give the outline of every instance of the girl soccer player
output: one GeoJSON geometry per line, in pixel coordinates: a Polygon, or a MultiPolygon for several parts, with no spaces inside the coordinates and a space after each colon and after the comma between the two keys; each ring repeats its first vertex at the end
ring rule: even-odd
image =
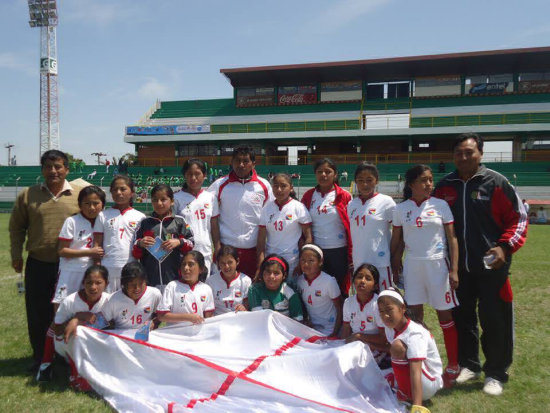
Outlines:
{"type": "MultiPolygon", "coordinates": [[[[266,254],[278,254],[284,257],[289,264],[289,278],[296,276],[295,270],[299,259],[299,251],[298,242],[303,235],[304,243],[308,244],[312,242],[311,223],[311,217],[307,209],[303,204],[296,200],[291,178],[288,174],[278,173],[272,178],[272,187],[275,200],[267,203],[261,212],[257,246],[258,263],[262,262],[266,254]]],[[[260,272],[258,267],[257,274],[260,272]]]]}
{"type": "Polygon", "coordinates": [[[121,289],[112,294],[103,310],[103,314],[106,320],[112,324],[115,329],[138,329],[144,324],[153,318],[157,308],[162,298],[160,291],[156,288],[147,286],[147,276],[145,269],[141,263],[136,261],[125,264],[121,271],[121,289]]]}
{"type": "Polygon", "coordinates": [[[429,412],[429,410],[422,406],[422,401],[432,398],[438,390],[442,388],[442,365],[436,344],[430,332],[420,323],[413,321],[407,313],[407,307],[403,298],[397,290],[390,288],[381,292],[378,297],[378,306],[381,318],[385,326],[386,337],[390,345],[390,350],[394,374],[398,387],[397,398],[403,401],[411,401],[413,405],[411,412],[429,412]]]}
{"type": "Polygon", "coordinates": [[[145,266],[148,279],[148,285],[155,286],[162,292],[166,284],[178,278],[181,261],[181,254],[193,249],[193,234],[184,218],[173,214],[172,209],[174,202],[174,194],[170,186],[163,184],[156,184],[151,191],[151,199],[154,211],[151,216],[142,220],[135,235],[136,240],[134,244],[133,255],[145,266]],[[157,238],[161,241],[160,247],[166,255],[158,258],[148,250],[157,242],[157,238]]]}
{"type": "Polygon", "coordinates": [[[303,322],[303,316],[302,305],[299,296],[285,283],[288,273],[288,264],[284,258],[276,254],[271,254],[265,258],[260,268],[260,282],[254,283],[250,288],[248,293],[249,307],[252,311],[257,311],[265,309],[270,309],[276,311],[297,321],[303,322]]]}
{"type": "Polygon", "coordinates": [[[161,303],[158,309],[158,319],[165,322],[172,323],[182,322],[186,321],[195,324],[199,324],[214,314],[215,307],[211,287],[199,280],[206,277],[206,269],[204,257],[199,251],[189,251],[183,256],[180,273],[180,278],[171,282],[166,286],[161,303]]]}
{"type": "Polygon", "coordinates": [[[131,254],[133,237],[139,223],[146,215],[132,208],[131,204],[132,198],[135,193],[135,187],[132,179],[124,175],[117,175],[113,179],[110,185],[110,191],[114,202],[114,206],[106,209],[100,216],[95,230],[97,233],[93,243],[98,246],[102,245],[105,252],[101,262],[108,270],[110,279],[107,288],[107,292],[111,293],[119,290],[121,281],[121,271],[125,264],[132,260],[131,254]]]}
{"type": "Polygon", "coordinates": [[[393,219],[393,232],[391,242],[392,262],[394,281],[396,281],[401,267],[401,245],[404,241],[406,256],[403,266],[403,274],[405,289],[405,297],[417,319],[423,321],[423,304],[428,303],[436,309],[445,344],[448,361],[444,376],[445,387],[451,387],[459,373],[457,333],[451,310],[458,305],[455,290],[458,286],[458,246],[453,224],[453,216],[448,205],[444,200],[430,197],[433,187],[433,177],[431,169],[425,165],[416,165],[407,171],[405,177],[404,201],[396,206],[393,219]],[[447,248],[449,249],[450,263],[447,258],[447,248]]]}
{"type": "Polygon", "coordinates": [[[348,297],[344,302],[343,311],[343,325],[340,337],[348,343],[355,341],[360,341],[368,345],[376,361],[380,365],[387,356],[388,346],[382,321],[378,309],[379,273],[377,267],[371,264],[366,263],[361,265],[355,270],[352,281],[357,295],[348,297]]]}
{"type": "Polygon", "coordinates": [[[203,190],[202,187],[206,177],[206,165],[201,159],[190,159],[185,161],[182,170],[185,180],[182,190],[175,193],[174,197],[175,201],[174,210],[177,215],[183,216],[186,222],[190,225],[194,235],[194,240],[195,244],[194,249],[202,253],[205,259],[205,264],[207,268],[207,276],[210,275],[213,258],[213,252],[212,245],[214,245],[214,254],[221,248],[220,240],[218,201],[213,193],[203,190]]]}
{"type": "MultiPolygon", "coordinates": [[[[72,336],[75,336],[77,325],[92,325],[97,321],[96,316],[101,311],[109,296],[104,291],[108,282],[108,272],[106,268],[100,265],[93,265],[85,270],[83,280],[84,288],[77,292],[71,294],[62,301],[57,311],[51,327],[53,333],[57,336],[63,336],[66,344],[72,336]]],[[[37,376],[37,381],[42,382],[51,380],[52,376],[52,363],[55,352],[54,341],[52,336],[50,341],[48,335],[45,346],[44,355],[37,376]]]]}
{"type": "Polygon", "coordinates": [[[67,218],[64,223],[59,235],[59,244],[58,251],[60,256],[59,273],[55,294],[52,300],[55,310],[65,297],[80,290],[84,272],[91,263],[91,260],[100,260],[103,254],[103,249],[98,246],[93,247],[93,239],[98,217],[105,205],[105,192],[93,184],[82,189],[78,196],[78,202],[80,209],[80,213],[67,218]]]}
{"type": "Polygon", "coordinates": [[[225,245],[220,250],[217,255],[216,260],[219,271],[215,271],[205,282],[211,287],[214,296],[215,310],[215,315],[233,311],[248,311],[248,290],[252,282],[248,276],[237,271],[237,267],[239,262],[238,252],[234,247],[225,245]]]}
{"type": "Polygon", "coordinates": [[[323,252],[318,246],[311,244],[305,244],[300,251],[300,264],[303,274],[298,277],[297,286],[306,308],[310,324],[324,335],[334,337],[338,335],[342,322],[342,300],[338,284],[334,278],[321,270],[323,263],[323,252]]]}
{"type": "Polygon", "coordinates": [[[392,277],[390,267],[390,251],[391,225],[395,203],[391,197],[375,192],[379,179],[379,174],[376,166],[367,162],[363,162],[355,169],[355,181],[359,196],[351,201],[347,207],[347,213],[350,223],[352,244],[356,247],[352,250],[353,267],[357,268],[364,263],[370,263],[376,266],[380,275],[380,289],[382,290],[392,286],[392,277]]]}
{"type": "Polygon", "coordinates": [[[302,203],[304,203],[309,211],[312,218],[313,242],[322,248],[324,257],[324,269],[337,279],[343,296],[347,296],[350,285],[349,267],[352,263],[352,244],[350,232],[350,224],[347,213],[347,205],[351,200],[351,195],[337,184],[337,177],[338,173],[336,165],[333,161],[327,158],[323,158],[315,163],[314,169],[317,181],[317,186],[307,191],[302,198],[302,203]]]}

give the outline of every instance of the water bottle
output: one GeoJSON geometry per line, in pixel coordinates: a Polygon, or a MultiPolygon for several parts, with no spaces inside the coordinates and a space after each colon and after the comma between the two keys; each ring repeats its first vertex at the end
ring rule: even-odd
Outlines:
{"type": "Polygon", "coordinates": [[[20,273],[15,276],[18,276],[17,286],[17,290],[19,294],[23,294],[25,292],[25,288],[22,274],[20,273]]]}

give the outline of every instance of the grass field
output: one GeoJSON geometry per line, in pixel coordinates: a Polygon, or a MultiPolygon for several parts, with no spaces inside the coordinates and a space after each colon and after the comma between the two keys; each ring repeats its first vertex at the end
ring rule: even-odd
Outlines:
{"type": "MultiPolygon", "coordinates": [[[[428,406],[432,412],[550,412],[550,287],[550,259],[546,250],[550,245],[550,226],[530,226],[527,244],[515,255],[511,276],[515,302],[516,330],[516,343],[510,381],[505,387],[503,395],[498,398],[487,396],[481,391],[483,384],[482,379],[473,383],[442,391],[436,395],[428,406]]],[[[0,332],[0,398],[5,412],[10,412],[111,411],[107,404],[86,394],[78,394],[68,389],[65,368],[59,365],[55,367],[56,379],[51,383],[38,385],[26,370],[31,361],[31,351],[27,336],[24,298],[17,293],[14,273],[10,266],[8,227],[9,214],[0,214],[0,315],[0,332]]],[[[440,353],[445,355],[440,330],[434,312],[427,310],[427,321],[440,345],[440,353]]]]}

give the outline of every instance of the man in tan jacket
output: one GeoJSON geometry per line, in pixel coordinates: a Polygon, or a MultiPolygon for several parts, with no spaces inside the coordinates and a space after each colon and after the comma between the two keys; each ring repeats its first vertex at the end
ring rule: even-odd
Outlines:
{"type": "Polygon", "coordinates": [[[46,332],[53,319],[53,306],[51,302],[57,280],[59,260],[58,251],[58,236],[65,219],[79,211],[77,198],[81,188],[71,186],[66,179],[68,172],[68,158],[62,151],[50,150],[41,155],[41,165],[44,183],[27,188],[19,194],[14,205],[9,224],[12,266],[18,274],[23,271],[23,247],[26,238],[26,249],[28,253],[25,269],[25,297],[29,338],[33,351],[33,371],[38,368],[42,355],[46,332]]]}

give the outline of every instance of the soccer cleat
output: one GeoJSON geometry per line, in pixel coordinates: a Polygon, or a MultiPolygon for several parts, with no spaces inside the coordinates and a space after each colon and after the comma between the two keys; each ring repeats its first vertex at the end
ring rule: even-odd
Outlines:
{"type": "Polygon", "coordinates": [[[37,382],[48,382],[52,380],[53,371],[52,364],[48,362],[49,363],[42,363],[39,368],[36,378],[37,382]]]}
{"type": "Polygon", "coordinates": [[[479,378],[481,373],[479,372],[475,372],[465,367],[461,369],[460,373],[456,379],[456,383],[460,383],[459,384],[468,382],[468,381],[479,378]]]}
{"type": "Polygon", "coordinates": [[[458,365],[456,369],[449,368],[451,367],[446,367],[445,370],[442,375],[443,382],[444,388],[450,388],[452,387],[456,384],[457,380],[458,375],[459,377],[460,371],[458,367],[458,365]]]}
{"type": "Polygon", "coordinates": [[[503,383],[496,379],[491,377],[487,377],[485,380],[485,384],[484,385],[483,390],[486,394],[494,396],[498,396],[502,394],[503,390],[503,383]]]}

